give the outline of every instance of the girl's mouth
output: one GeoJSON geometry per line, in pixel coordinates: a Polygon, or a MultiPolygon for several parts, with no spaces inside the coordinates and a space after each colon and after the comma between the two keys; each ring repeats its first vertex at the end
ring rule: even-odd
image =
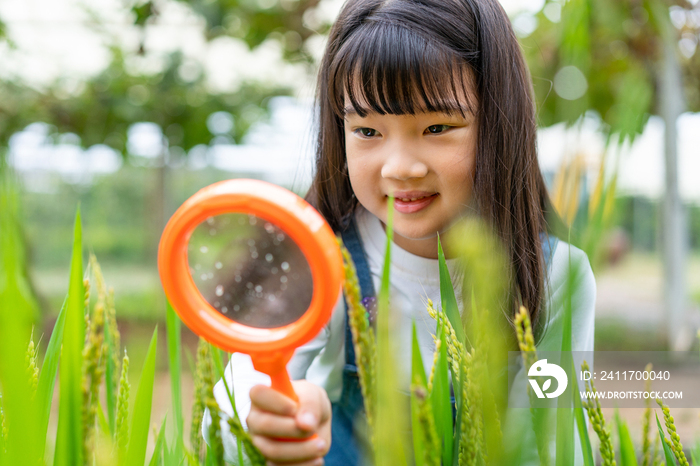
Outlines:
{"type": "Polygon", "coordinates": [[[417,212],[425,208],[433,202],[438,195],[438,193],[427,195],[416,197],[396,197],[394,205],[397,212],[407,214],[417,212]]]}

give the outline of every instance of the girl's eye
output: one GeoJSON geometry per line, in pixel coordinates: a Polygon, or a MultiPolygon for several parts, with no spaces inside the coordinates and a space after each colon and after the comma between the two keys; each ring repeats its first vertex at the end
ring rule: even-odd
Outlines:
{"type": "Polygon", "coordinates": [[[432,125],[428,127],[426,131],[432,134],[438,134],[448,130],[451,127],[448,125],[432,125]]]}
{"type": "Polygon", "coordinates": [[[375,130],[371,128],[360,128],[355,131],[357,132],[362,136],[367,138],[371,138],[377,136],[378,132],[375,130]]]}

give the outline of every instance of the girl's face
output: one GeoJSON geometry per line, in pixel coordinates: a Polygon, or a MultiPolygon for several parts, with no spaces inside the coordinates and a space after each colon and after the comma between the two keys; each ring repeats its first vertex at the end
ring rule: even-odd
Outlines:
{"type": "Polygon", "coordinates": [[[448,114],[434,112],[400,115],[371,113],[362,118],[346,100],[344,126],[347,162],[351,184],[358,201],[385,224],[387,220],[388,195],[396,197],[393,225],[395,243],[407,251],[423,257],[437,258],[437,233],[444,233],[467,209],[471,201],[478,131],[476,117],[470,113],[463,115],[458,111],[448,114]]]}

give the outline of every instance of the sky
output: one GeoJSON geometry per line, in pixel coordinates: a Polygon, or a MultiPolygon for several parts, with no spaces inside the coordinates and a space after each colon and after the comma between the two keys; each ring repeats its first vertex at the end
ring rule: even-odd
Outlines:
{"type": "MultiPolygon", "coordinates": [[[[296,83],[295,98],[272,99],[271,121],[256,125],[240,146],[196,147],[190,155],[191,169],[201,168],[208,163],[224,170],[245,171],[283,185],[302,187],[310,181],[313,146],[310,99],[313,93],[314,79],[303,67],[284,63],[277,42],[269,41],[252,52],[239,39],[221,38],[207,43],[202,34],[204,23],[184,5],[172,0],[158,1],[159,17],[157,24],[146,28],[146,57],[132,57],[127,64],[134,73],[152,73],[168,53],[180,49],[189,61],[204,66],[212,90],[230,90],[246,79],[257,79],[280,84],[296,83]]],[[[67,92],[79,91],[81,80],[99,72],[107,65],[109,58],[107,47],[110,43],[118,43],[128,50],[136,50],[141,39],[123,0],[0,0],[0,15],[16,48],[0,44],[0,77],[14,76],[39,88],[61,77],[67,92]]],[[[46,128],[38,123],[11,140],[11,157],[16,168],[23,173],[34,189],[51,190],[51,173],[70,183],[90,183],[93,178],[120,169],[122,157],[106,146],[96,146],[82,151],[68,135],[57,147],[46,140],[46,128]]],[[[651,118],[645,131],[631,147],[624,147],[618,154],[621,171],[619,184],[621,191],[658,198],[663,192],[663,123],[657,118],[651,118]]],[[[581,151],[590,162],[592,179],[598,173],[595,167],[603,151],[603,138],[595,131],[596,121],[588,121],[580,132],[567,130],[562,125],[540,130],[538,139],[541,167],[546,171],[554,172],[562,159],[581,151]]],[[[700,115],[685,114],[679,121],[679,149],[681,194],[686,199],[700,202],[700,186],[693,175],[700,172],[700,158],[697,154],[700,140],[700,115]]],[[[526,34],[536,26],[532,14],[542,8],[543,0],[503,0],[502,4],[513,20],[516,33],[526,34]]],[[[160,137],[156,129],[146,125],[133,132],[132,149],[148,154],[148,145],[160,137]]],[[[315,14],[317,18],[333,20],[343,0],[322,0],[315,14]]],[[[308,52],[319,58],[324,45],[322,37],[308,43],[308,52]]],[[[558,10],[549,4],[546,17],[557,21],[558,10]]]]}

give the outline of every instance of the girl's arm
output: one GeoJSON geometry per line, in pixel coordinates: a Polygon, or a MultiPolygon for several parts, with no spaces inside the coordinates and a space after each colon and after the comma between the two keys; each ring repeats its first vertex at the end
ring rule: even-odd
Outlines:
{"type": "MultiPolygon", "coordinates": [[[[557,246],[552,262],[552,267],[549,278],[549,290],[547,304],[547,327],[543,336],[537,347],[538,351],[560,351],[563,333],[563,323],[565,316],[565,312],[570,303],[572,326],[572,352],[594,352],[594,324],[595,318],[596,284],[589,261],[585,253],[579,249],[560,240],[557,246]]],[[[588,363],[592,366],[592,360],[588,363]]]]}

